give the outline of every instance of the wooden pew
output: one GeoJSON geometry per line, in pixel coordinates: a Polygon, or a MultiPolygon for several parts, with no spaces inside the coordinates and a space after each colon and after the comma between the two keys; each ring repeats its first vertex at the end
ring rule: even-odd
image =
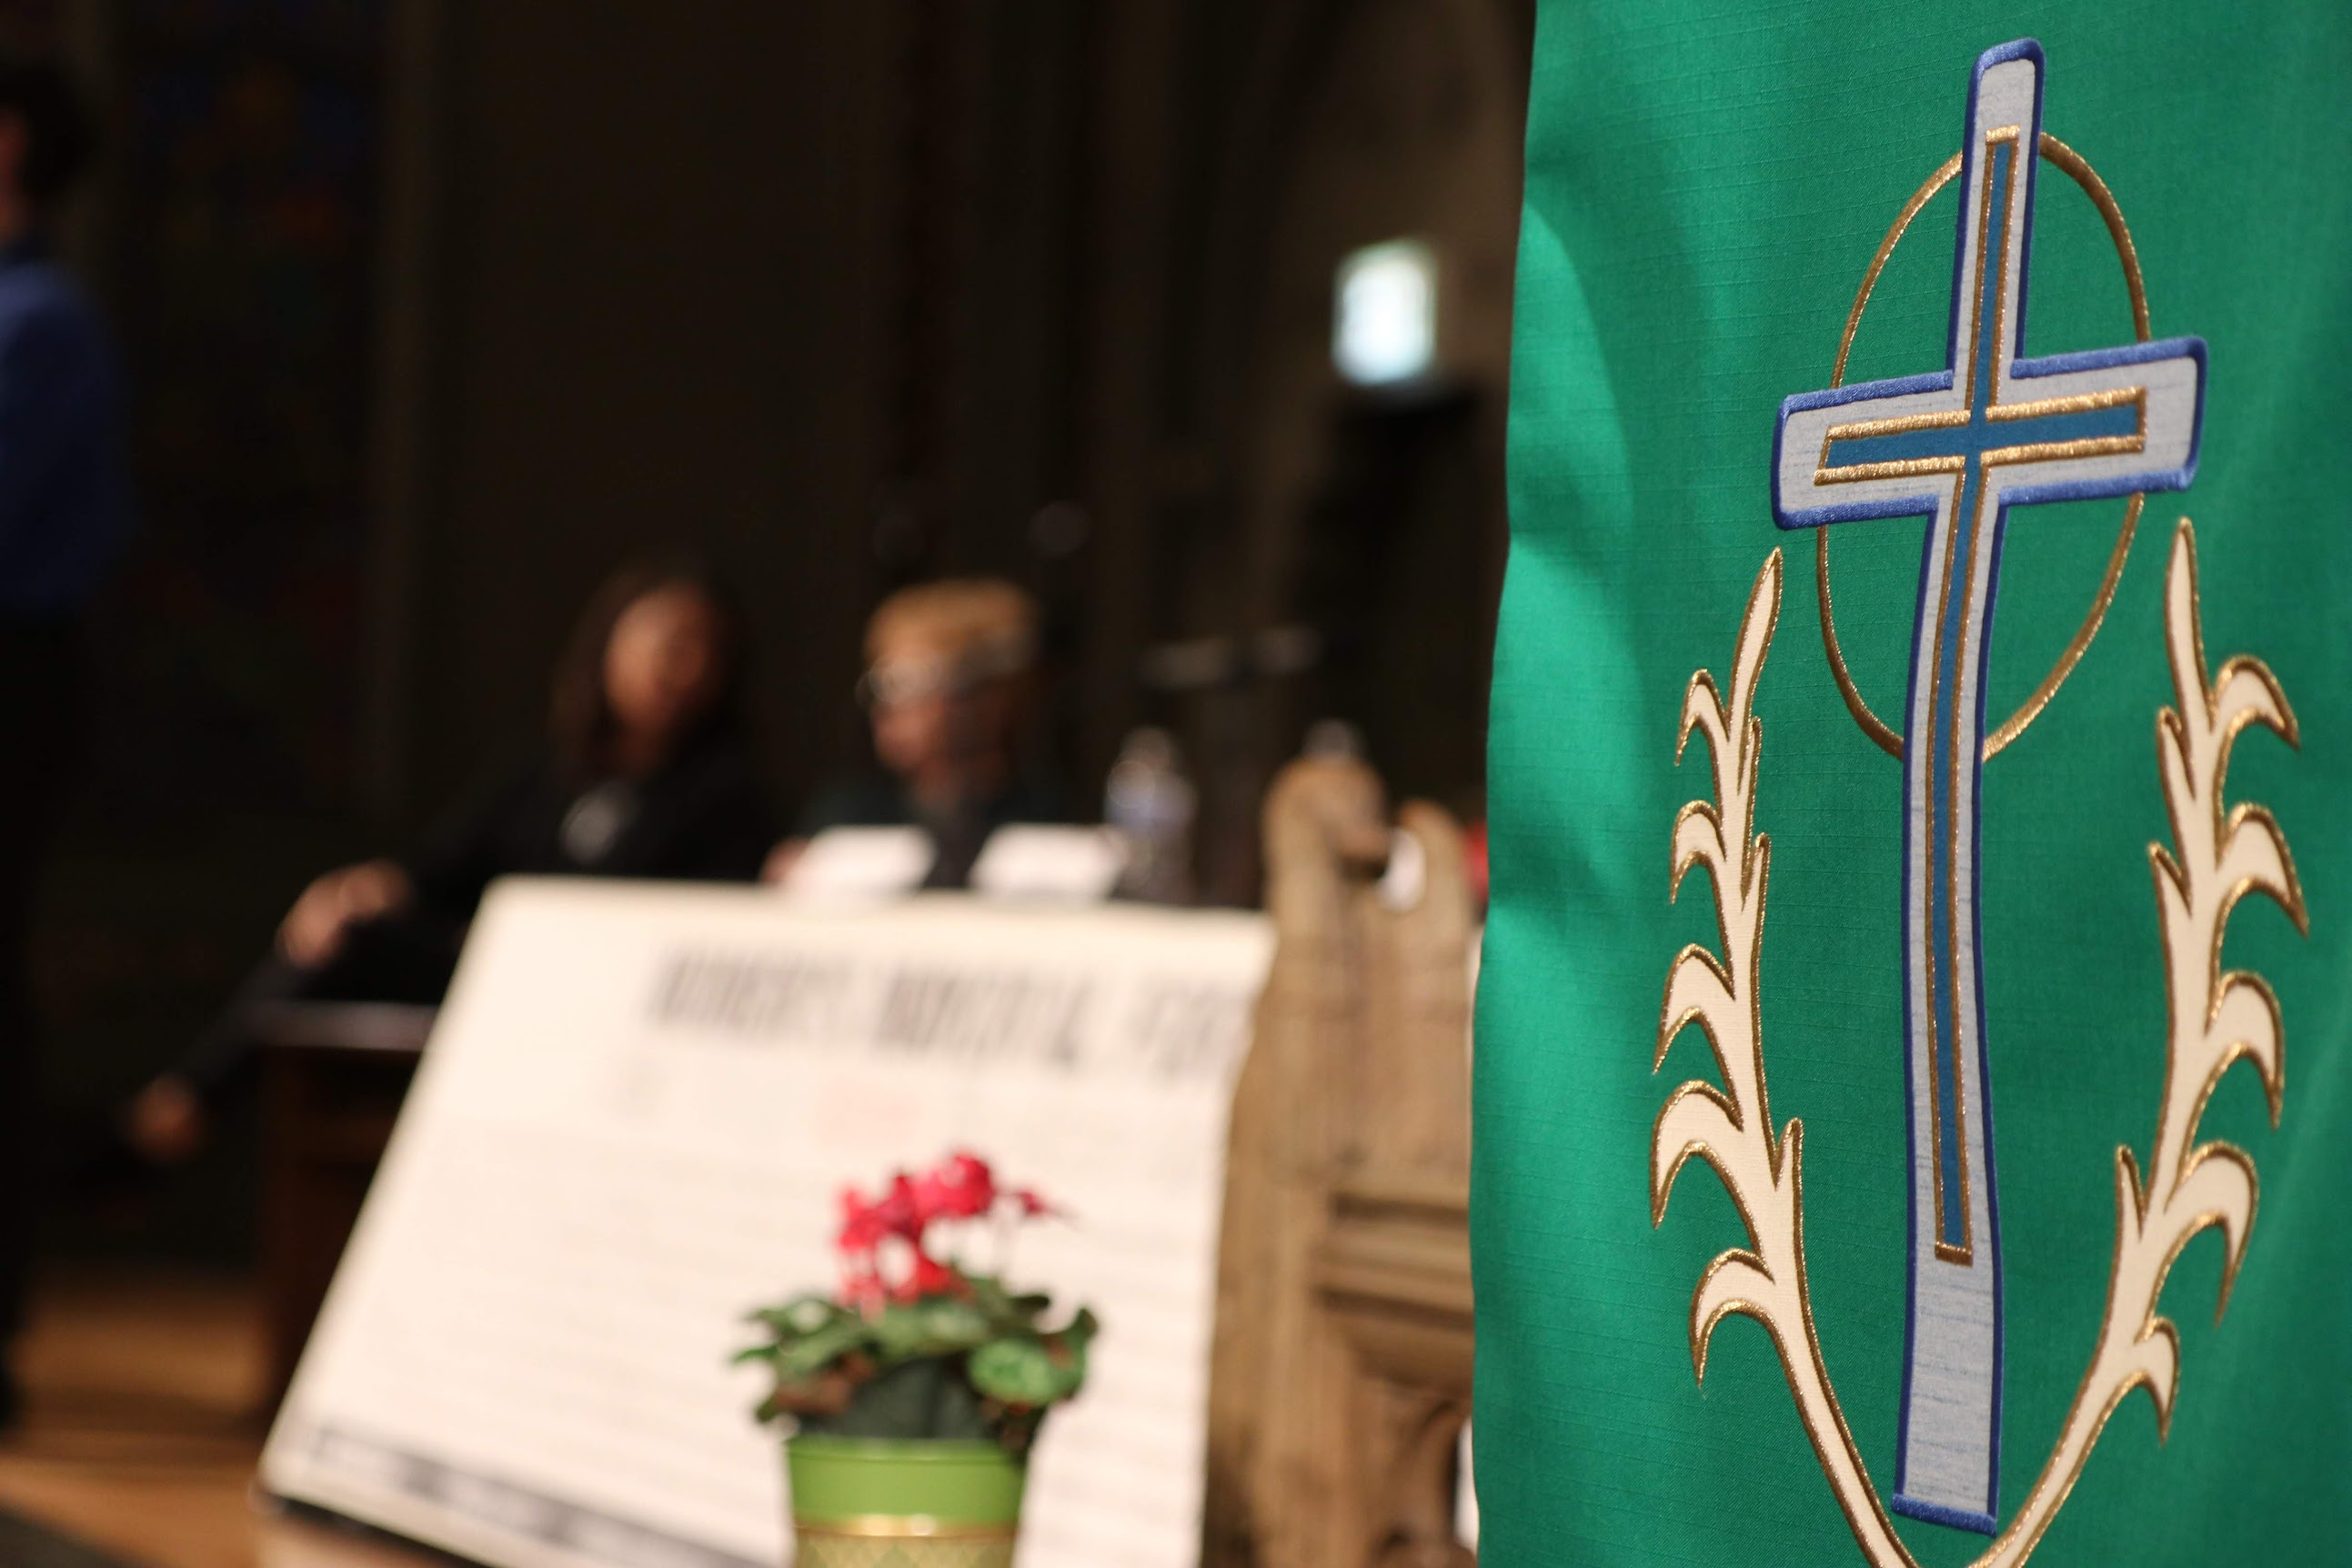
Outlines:
{"type": "Polygon", "coordinates": [[[1276,780],[1264,812],[1270,908],[1278,947],[1234,1106],[1221,1248],[1203,1552],[1205,1568],[1456,1568],[1475,1559],[1455,1538],[1456,1455],[1471,1397],[1473,1319],[1468,1253],[1470,910],[1457,826],[1434,806],[1407,805],[1397,826],[1420,844],[1423,886],[1409,908],[1390,908],[1377,887],[1393,842],[1379,781],[1351,761],[1301,760],[1276,780]]]}

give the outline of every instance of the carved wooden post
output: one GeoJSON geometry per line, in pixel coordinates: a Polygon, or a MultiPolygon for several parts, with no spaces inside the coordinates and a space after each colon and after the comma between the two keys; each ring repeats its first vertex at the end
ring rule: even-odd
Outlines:
{"type": "Polygon", "coordinates": [[[1274,784],[1265,811],[1269,909],[1276,924],[1277,949],[1233,1111],[1213,1376],[1204,1563],[1211,1568],[1436,1568],[1468,1560],[1452,1533],[1454,1440],[1468,1412],[1472,1341],[1467,1251],[1469,910],[1457,829],[1443,811],[1409,805],[1400,826],[1419,846],[1423,886],[1408,908],[1387,908],[1376,887],[1392,847],[1379,781],[1360,763],[1312,759],[1295,763],[1274,784]]]}

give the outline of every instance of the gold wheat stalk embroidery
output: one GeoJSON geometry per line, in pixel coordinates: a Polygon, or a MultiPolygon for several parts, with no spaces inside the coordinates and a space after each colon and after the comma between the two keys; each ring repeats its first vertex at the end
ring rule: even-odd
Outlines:
{"type": "Polygon", "coordinates": [[[1758,990],[1770,842],[1752,829],[1762,730],[1752,702],[1777,622],[1782,583],[1781,553],[1775,550],[1759,574],[1743,616],[1727,704],[1707,670],[1696,672],[1685,691],[1677,745],[1678,763],[1694,729],[1705,737],[1713,757],[1717,803],[1694,799],[1676,816],[1673,833],[1670,900],[1694,866],[1707,869],[1715,889],[1722,959],[1696,944],[1684,948],[1669,970],[1655,1046],[1654,1072],[1686,1026],[1696,1023],[1712,1045],[1723,1088],[1695,1079],[1675,1089],[1656,1118],[1652,1150],[1652,1222],[1662,1222],[1676,1174],[1694,1154],[1713,1165],[1745,1222],[1750,1246],[1718,1254],[1702,1273],[1692,1300],[1690,1331],[1695,1373],[1703,1383],[1711,1333],[1725,1316],[1743,1312],[1763,1324],[1774,1342],[1806,1430],[1858,1539],[1874,1562],[1906,1562],[1845,1425],[1814,1338],[1803,1257],[1801,1164],[1802,1125],[1795,1119],[1776,1137],[1769,1111],[1758,990]]]}
{"type": "MultiPolygon", "coordinates": [[[[2132,1388],[2147,1387],[2167,1433],[2179,1372],[2177,1334],[2158,1306],[2169,1267],[2194,1235],[2219,1226],[2226,1247],[2221,1305],[2226,1305],[2253,1220],[2258,1186],[2252,1156],[2226,1141],[2197,1142],[2204,1105],[2229,1067],[2244,1058],[2261,1076],[2274,1124],[2282,1104],[2284,1041],[2276,998],[2258,975],[2221,969],[2222,941],[2234,905],[2250,891],[2271,897],[2305,931],[2305,903],[2283,834],[2267,810],[2249,804],[2224,810],[2222,789],[2233,741],[2256,723],[2297,744],[2296,722],[2276,681],[2258,660],[2236,657],[2207,683],[2192,528],[2184,518],[2176,535],[2168,579],[2167,631],[2178,706],[2158,713],[2159,769],[2176,847],[2150,847],[2168,977],[2168,1026],[2163,1092],[2146,1178],[2128,1146],[2116,1150],[2117,1238],[2101,1335],[2056,1443],[2019,1513],[1977,1561],[1977,1568],[2014,1568],[2030,1555],[2071,1489],[2108,1418],[2132,1388]]],[[[1697,730],[1713,753],[1716,801],[1692,800],[1674,823],[1670,899],[1694,866],[1706,868],[1715,890],[1722,956],[1693,944],[1670,968],[1655,1046],[1654,1072],[1687,1026],[1696,1023],[1712,1046],[1722,1086],[1694,1079],[1675,1089],[1655,1120],[1652,1154],[1653,1223],[1662,1222],[1676,1174],[1695,1153],[1715,1168],[1744,1220],[1749,1246],[1719,1253],[1701,1274],[1689,1325],[1695,1373],[1703,1383],[1710,1335],[1724,1317],[1739,1312],[1760,1321],[1775,1343],[1803,1425],[1864,1556],[1878,1568],[1916,1568],[1891,1524],[1854,1446],[1822,1359],[1810,1307],[1802,1243],[1801,1121],[1775,1133],[1769,1117],[1757,987],[1770,841],[1754,831],[1754,796],[1762,735],[1752,700],[1777,622],[1783,567],[1775,550],[1756,579],[1741,625],[1727,704],[1705,669],[1685,690],[1676,757],[1697,730]]]]}

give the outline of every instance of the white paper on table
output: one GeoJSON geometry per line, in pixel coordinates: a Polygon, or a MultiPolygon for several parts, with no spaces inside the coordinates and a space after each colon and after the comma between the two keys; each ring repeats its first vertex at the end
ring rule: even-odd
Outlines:
{"type": "MultiPolygon", "coordinates": [[[[262,1462],[268,1489],[504,1568],[733,1568],[783,1561],[786,1510],[777,1439],[749,1420],[760,1377],[727,1365],[748,1308],[831,1282],[837,1191],[967,1145],[1074,1210],[1076,1221],[1024,1230],[1010,1274],[1102,1314],[1087,1392],[1048,1421],[1033,1463],[1021,1568],[1189,1568],[1197,1555],[1225,1114],[1273,940],[1261,916],[1115,907],[1082,911],[995,907],[949,896],[819,914],[753,891],[570,881],[504,882],[487,900],[436,1035],[262,1462]]],[[[966,1261],[996,1267],[985,1237],[966,1261]]]]}
{"type": "Polygon", "coordinates": [[[816,834],[802,847],[784,880],[782,890],[789,897],[808,901],[831,902],[887,900],[913,892],[924,882],[937,857],[937,847],[929,834],[916,826],[835,827],[816,834]]]}
{"type": "Polygon", "coordinates": [[[1479,1507],[1475,1479],[1473,1430],[1471,1424],[1465,1423],[1459,1440],[1455,1520],[1456,1537],[1462,1543],[1475,1552],[1479,1541],[1479,1507]]]}
{"type": "Polygon", "coordinates": [[[1124,840],[1108,828],[1018,825],[1008,825],[991,833],[971,869],[972,890],[983,898],[1086,904],[1102,901],[1109,897],[1129,858],[1124,840]]]}

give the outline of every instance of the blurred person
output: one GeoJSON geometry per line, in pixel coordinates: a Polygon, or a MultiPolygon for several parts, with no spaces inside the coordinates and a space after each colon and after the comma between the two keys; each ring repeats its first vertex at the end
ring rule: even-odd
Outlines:
{"type": "MultiPolygon", "coordinates": [[[[0,1348],[13,1342],[21,1321],[37,1205],[32,1162],[38,1087],[37,1032],[27,954],[33,898],[49,847],[79,733],[84,681],[83,626],[86,610],[120,552],[131,521],[120,374],[110,338],[93,304],[51,258],[52,218],[88,160],[93,139],[89,118],[63,74],[46,64],[0,60],[0,1348]]],[[[18,1394],[13,1377],[0,1363],[0,1426],[17,1416],[18,1394]]]]}
{"type": "Polygon", "coordinates": [[[446,991],[468,925],[488,884],[503,875],[535,874],[752,882],[773,838],[773,820],[745,744],[742,692],[746,662],[740,619],[708,572],[688,563],[644,563],[617,571],[589,602],[561,662],[553,687],[549,740],[457,808],[409,857],[368,861],[321,875],[298,898],[280,927],[274,953],[247,980],[228,1011],[175,1069],[151,1082],[128,1109],[125,1130],[131,1147],[150,1164],[172,1164],[196,1152],[206,1137],[210,1107],[251,1058],[250,1010],[287,1000],[438,1003],[446,991]]]}
{"type": "Polygon", "coordinates": [[[871,616],[866,631],[867,669],[859,685],[878,768],[840,782],[818,795],[767,863],[765,880],[783,882],[810,838],[832,827],[914,826],[925,829],[938,850],[925,887],[964,888],[988,835],[1009,823],[1062,823],[1067,814],[1057,790],[1022,768],[1022,745],[1034,705],[1039,616],[1034,599],[1019,587],[1002,580],[977,578],[935,582],[903,589],[885,600],[871,616]]]}

